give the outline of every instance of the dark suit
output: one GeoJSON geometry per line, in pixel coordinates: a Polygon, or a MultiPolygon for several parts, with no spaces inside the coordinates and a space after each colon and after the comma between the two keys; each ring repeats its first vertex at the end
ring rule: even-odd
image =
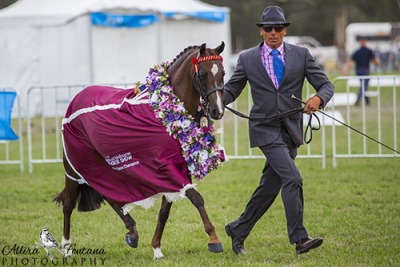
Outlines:
{"type": "MultiPolygon", "coordinates": [[[[302,178],[299,171],[295,165],[294,160],[297,154],[297,147],[303,144],[303,136],[302,113],[298,113],[270,122],[265,122],[258,120],[249,120],[250,147],[260,147],[267,159],[260,181],[259,185],[253,194],[242,215],[236,220],[230,223],[230,228],[234,235],[244,241],[257,221],[269,209],[282,187],[282,197],[285,208],[290,243],[294,243],[309,235],[303,225],[303,205],[302,178]]],[[[224,86],[224,103],[228,104],[236,100],[249,81],[253,102],[254,103],[250,112],[250,117],[270,117],[297,108],[301,108],[301,103],[291,98],[292,94],[301,99],[304,80],[306,77],[309,82],[313,86],[324,105],[329,101],[333,94],[334,88],[324,73],[317,65],[307,49],[284,43],[285,59],[285,72],[281,83],[277,91],[265,68],[260,57],[261,44],[242,52],[239,56],[235,71],[231,78],[224,86]]]]}

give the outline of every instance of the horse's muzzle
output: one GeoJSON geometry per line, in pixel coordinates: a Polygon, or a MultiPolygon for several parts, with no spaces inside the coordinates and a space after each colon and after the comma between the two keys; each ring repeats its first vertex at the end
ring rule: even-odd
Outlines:
{"type": "Polygon", "coordinates": [[[208,103],[208,112],[211,118],[215,120],[218,120],[222,118],[224,114],[223,93],[223,88],[219,87],[217,87],[213,89],[209,91],[208,91],[205,98],[207,99],[208,103]],[[211,95],[216,96],[212,98],[212,101],[210,98],[211,95]]]}
{"type": "Polygon", "coordinates": [[[208,111],[211,118],[215,120],[221,120],[224,114],[224,107],[225,109],[223,102],[222,97],[218,97],[221,95],[219,94],[218,93],[217,102],[215,103],[210,103],[209,106],[208,111]]]}
{"type": "Polygon", "coordinates": [[[210,105],[209,115],[210,113],[211,118],[215,120],[219,120],[222,119],[222,118],[224,114],[224,110],[223,106],[221,111],[219,108],[216,108],[212,109],[210,105]]]}

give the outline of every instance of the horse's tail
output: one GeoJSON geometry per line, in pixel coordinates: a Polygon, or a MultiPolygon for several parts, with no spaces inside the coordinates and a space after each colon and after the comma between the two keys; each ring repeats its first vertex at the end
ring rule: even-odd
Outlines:
{"type": "Polygon", "coordinates": [[[82,184],[84,185],[79,185],[80,190],[80,194],[78,207],[78,211],[86,212],[88,211],[92,211],[100,208],[102,203],[103,205],[104,203],[104,197],[99,193],[87,184],[82,184]]]}
{"type": "Polygon", "coordinates": [[[65,206],[63,207],[67,206],[73,210],[78,202],[78,211],[85,212],[92,211],[100,208],[102,203],[104,203],[104,197],[87,184],[78,184],[74,181],[72,181],[67,178],[70,182],[67,182],[65,188],[58,194],[52,200],[59,205],[65,206]],[[74,182],[73,188],[69,187],[74,182]]]}

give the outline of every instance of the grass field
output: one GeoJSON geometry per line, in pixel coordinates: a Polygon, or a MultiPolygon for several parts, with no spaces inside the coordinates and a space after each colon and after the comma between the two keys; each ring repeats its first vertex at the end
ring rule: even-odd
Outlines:
{"type": "MultiPolygon", "coordinates": [[[[282,201],[279,196],[271,208],[255,227],[245,243],[247,256],[238,256],[232,253],[230,238],[224,233],[224,225],[238,217],[243,210],[252,192],[258,184],[264,160],[231,160],[207,176],[205,180],[197,183],[199,192],[203,195],[209,215],[225,248],[222,254],[214,254],[207,251],[207,238],[197,211],[187,199],[174,204],[162,240],[162,248],[165,258],[160,260],[152,260],[153,252],[150,244],[155,227],[160,201],[151,209],[136,208],[130,213],[136,220],[140,236],[139,247],[135,250],[125,244],[124,236],[127,231],[120,220],[107,204],[98,211],[87,213],[73,212],[71,235],[75,248],[93,250],[87,254],[81,253],[63,262],[61,256],[55,249],[51,251],[56,260],[52,263],[40,246],[39,233],[44,226],[61,242],[63,218],[62,209],[50,201],[63,187],[63,164],[36,164],[33,173],[20,173],[18,165],[0,165],[0,266],[209,266],[389,266],[400,266],[400,158],[364,158],[360,159],[339,159],[337,169],[328,164],[326,168],[321,168],[321,161],[316,159],[297,159],[296,161],[304,179],[304,190],[305,204],[304,221],[310,235],[324,237],[324,243],[321,247],[306,254],[296,256],[294,246],[289,244],[286,232],[286,223],[282,201]],[[94,254],[100,250],[105,253],[94,254]]],[[[338,149],[346,150],[345,139],[339,139],[338,149]]],[[[248,148],[248,142],[244,141],[239,143],[241,151],[248,148]]],[[[355,147],[361,145],[359,137],[354,136],[355,147]]],[[[373,111],[369,111],[368,120],[375,118],[373,111]]],[[[10,154],[19,153],[15,145],[10,154]]],[[[50,127],[48,135],[54,134],[54,129],[50,127]]],[[[368,129],[369,133],[375,134],[373,128],[368,129]]],[[[328,145],[328,160],[331,151],[328,145]]],[[[317,141],[320,133],[315,133],[317,141]]],[[[390,137],[391,131],[385,133],[390,137]]]]}
{"type": "MultiPolygon", "coordinates": [[[[324,238],[324,244],[318,249],[307,254],[295,256],[294,246],[290,245],[287,239],[283,206],[279,197],[269,211],[258,223],[245,243],[248,253],[245,257],[235,255],[231,250],[230,239],[224,234],[224,225],[239,216],[258,181],[263,160],[234,160],[230,161],[198,183],[198,190],[203,194],[209,214],[226,251],[221,254],[214,254],[207,251],[207,238],[196,210],[187,199],[173,205],[163,238],[162,246],[165,258],[154,262],[150,244],[156,221],[158,207],[147,210],[138,208],[130,212],[137,222],[140,233],[140,240],[138,249],[132,249],[125,244],[123,239],[126,231],[122,223],[107,204],[100,210],[89,213],[73,213],[72,224],[72,242],[79,248],[104,249],[105,255],[78,255],[73,258],[80,264],[82,259],[96,258],[99,266],[101,258],[105,258],[105,266],[400,266],[399,228],[400,224],[400,180],[398,159],[361,159],[343,160],[337,169],[330,168],[322,169],[318,160],[302,159],[297,162],[304,178],[305,210],[305,224],[312,236],[320,236],[324,238]]],[[[20,174],[17,166],[2,166],[0,196],[0,241],[2,252],[5,246],[17,245],[33,248],[41,243],[38,238],[41,229],[46,226],[61,243],[62,229],[62,210],[50,201],[54,195],[63,187],[62,169],[60,165],[48,164],[36,166],[34,174],[20,174]]],[[[33,266],[33,258],[46,259],[45,251],[39,247],[37,255],[15,254],[1,255],[3,266],[11,266],[19,260],[17,266],[23,266],[23,258],[31,260],[27,266],[33,266]]],[[[54,257],[61,257],[55,249],[53,250],[54,257]]],[[[86,261],[84,266],[91,266],[86,261]]]]}

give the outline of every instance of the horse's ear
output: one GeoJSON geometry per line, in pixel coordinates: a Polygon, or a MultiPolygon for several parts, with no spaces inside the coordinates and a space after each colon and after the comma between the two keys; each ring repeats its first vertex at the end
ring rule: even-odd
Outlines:
{"type": "Polygon", "coordinates": [[[223,51],[225,47],[225,43],[222,41],[220,46],[219,46],[214,50],[218,53],[216,54],[221,54],[223,51]]]}
{"type": "Polygon", "coordinates": [[[203,43],[200,47],[200,55],[204,55],[204,54],[206,50],[206,43],[203,43]]]}

